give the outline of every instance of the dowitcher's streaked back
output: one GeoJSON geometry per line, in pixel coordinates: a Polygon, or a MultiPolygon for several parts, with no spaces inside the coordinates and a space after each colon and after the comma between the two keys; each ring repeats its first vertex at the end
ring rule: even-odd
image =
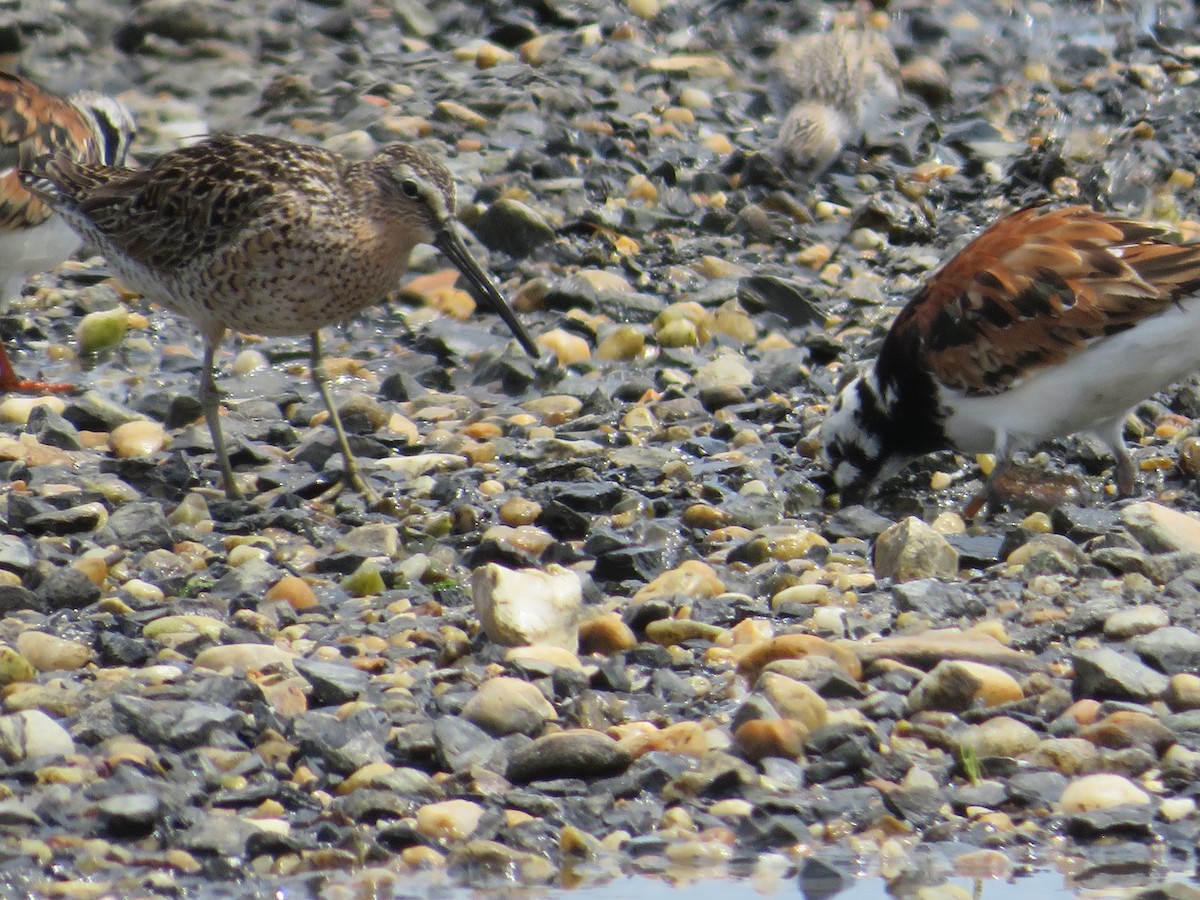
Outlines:
{"type": "Polygon", "coordinates": [[[310,334],[313,381],[326,404],[344,457],[347,480],[371,499],[374,495],[359,473],[321,368],[319,330],[382,300],[407,268],[412,249],[423,242],[437,246],[463,273],[473,288],[502,318],[528,353],[537,357],[537,347],[463,243],[455,217],[455,185],[446,167],[427,152],[403,143],[388,144],[363,161],[350,162],[333,152],[272,137],[221,135],[166,154],[143,169],[132,170],[77,162],[61,152],[22,172],[23,184],[54,207],[85,238],[96,243],[127,286],[189,318],[199,329],[206,343],[200,395],[228,495],[240,497],[221,432],[213,354],[228,329],[268,335],[310,334]]]}
{"type": "MultiPolygon", "coordinates": [[[[69,98],[59,97],[25,78],[0,70],[0,303],[17,297],[28,275],[50,269],[67,259],[81,245],[81,238],[40,198],[27,191],[18,180],[17,162],[57,151],[82,162],[123,166],[134,131],[133,117],[123,105],[112,98],[91,92],[76,93],[69,98]]],[[[72,386],[18,379],[0,343],[0,390],[68,389],[72,386]]]]}

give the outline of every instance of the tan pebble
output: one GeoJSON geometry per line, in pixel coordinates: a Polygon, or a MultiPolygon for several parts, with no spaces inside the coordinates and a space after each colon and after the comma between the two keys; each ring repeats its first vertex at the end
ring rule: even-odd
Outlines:
{"type": "Polygon", "coordinates": [[[161,423],[147,420],[136,420],[119,425],[111,431],[109,438],[109,447],[118,458],[140,458],[152,456],[163,448],[166,442],[165,430],[161,423]]]}
{"type": "Polygon", "coordinates": [[[622,747],[630,752],[631,756],[638,757],[652,751],[702,758],[709,750],[708,732],[700,722],[677,722],[662,729],[654,729],[640,735],[631,735],[621,740],[622,747]]]}
{"type": "Polygon", "coordinates": [[[234,547],[227,556],[227,562],[230,567],[236,568],[251,562],[265,561],[270,558],[270,552],[267,548],[246,544],[234,547]]]}
{"type": "Polygon", "coordinates": [[[630,408],[623,416],[621,422],[621,428],[626,432],[647,431],[657,431],[660,424],[650,409],[645,406],[638,405],[630,408]]]}
{"type": "Polygon", "coordinates": [[[647,640],[662,646],[674,646],[687,641],[698,640],[714,642],[725,632],[721,627],[689,619],[676,619],[668,618],[650,622],[645,626],[644,633],[647,640]]]}
{"type": "Polygon", "coordinates": [[[702,142],[703,146],[717,154],[723,156],[731,154],[734,150],[734,146],[729,137],[723,134],[716,134],[706,137],[702,142]]]}
{"type": "Polygon", "coordinates": [[[511,647],[504,655],[504,659],[511,662],[536,661],[567,669],[582,670],[583,666],[576,654],[560,647],[545,645],[511,647]]]}
{"type": "Polygon", "coordinates": [[[958,553],[943,537],[920,519],[911,516],[885,529],[876,540],[873,552],[873,563],[876,575],[881,578],[892,578],[897,581],[908,581],[931,577],[954,577],[958,571],[958,553]]]}
{"type": "Polygon", "coordinates": [[[144,636],[156,640],[163,641],[177,635],[184,635],[183,640],[189,640],[200,634],[215,640],[225,626],[223,622],[211,616],[181,614],[160,617],[146,624],[142,630],[144,636]]]}
{"type": "Polygon", "coordinates": [[[754,813],[754,805],[748,801],[738,798],[731,798],[716,801],[706,811],[717,818],[732,819],[742,819],[747,818],[754,813]]]}
{"type": "Polygon", "coordinates": [[[490,679],[481,684],[462,710],[461,716],[494,736],[517,734],[535,735],[548,720],[558,718],[555,710],[537,686],[529,682],[516,678],[503,676],[490,679]]]}
{"type": "Polygon", "coordinates": [[[265,601],[270,602],[286,602],[294,609],[298,611],[309,609],[319,604],[311,586],[302,578],[292,575],[287,575],[274,584],[265,594],[265,601]]]}
{"type": "Polygon", "coordinates": [[[416,811],[416,830],[427,837],[450,842],[463,840],[471,835],[478,826],[485,809],[479,804],[467,800],[453,799],[425,805],[416,811]]]}
{"type": "Polygon", "coordinates": [[[810,687],[802,682],[774,672],[763,672],[754,689],[762,693],[782,718],[800,722],[811,732],[827,724],[828,708],[825,700],[810,687]]]}
{"type": "Polygon", "coordinates": [[[42,672],[55,671],[69,671],[81,668],[91,660],[91,651],[88,646],[40,631],[26,631],[17,636],[16,642],[17,650],[33,667],[42,672]]]}
{"type": "Polygon", "coordinates": [[[1159,813],[1164,819],[1170,822],[1175,822],[1192,817],[1197,813],[1197,805],[1195,800],[1189,797],[1177,797],[1175,798],[1165,798],[1160,802],[1159,813]]]}
{"type": "Polygon", "coordinates": [[[1176,712],[1191,710],[1200,708],[1200,676],[1189,673],[1179,673],[1171,677],[1167,693],[1164,698],[1169,707],[1176,712]]]}
{"type": "Polygon", "coordinates": [[[658,16],[661,10],[660,4],[660,0],[627,0],[627,5],[631,14],[643,20],[649,20],[658,16]]]}
{"type": "Polygon", "coordinates": [[[1151,802],[1151,796],[1123,775],[1103,773],[1083,776],[1071,782],[1061,795],[1058,804],[1062,813],[1067,814],[1110,808],[1123,805],[1144,805],[1151,802]]]}
{"type": "Polygon", "coordinates": [[[596,358],[601,360],[624,361],[640,358],[645,351],[645,337],[641,329],[633,325],[620,325],[608,333],[599,341],[596,352],[596,358]]]}
{"type": "Polygon", "coordinates": [[[847,674],[857,680],[862,678],[862,666],[858,658],[851,650],[813,635],[801,634],[786,634],[764,641],[749,648],[739,662],[739,672],[754,680],[764,667],[774,660],[820,656],[835,660],[847,674]]]}
{"type": "Polygon", "coordinates": [[[675,865],[688,870],[725,863],[733,857],[733,848],[722,841],[686,840],[668,844],[665,850],[665,857],[675,865]]]}
{"type": "Polygon", "coordinates": [[[652,204],[658,200],[658,190],[650,180],[644,175],[639,173],[631,177],[626,185],[626,198],[652,204]]]}
{"type": "Polygon", "coordinates": [[[445,855],[431,847],[423,846],[405,847],[399,854],[402,861],[410,868],[416,870],[423,870],[443,867],[446,863],[445,855]]]}
{"type": "Polygon", "coordinates": [[[487,497],[496,497],[503,493],[506,489],[505,485],[500,481],[493,479],[489,479],[480,483],[477,488],[480,493],[487,497]]]}
{"type": "Polygon", "coordinates": [[[248,349],[240,352],[235,358],[231,368],[235,375],[248,375],[254,372],[270,368],[270,362],[264,353],[255,349],[248,349]]]}
{"type": "Polygon", "coordinates": [[[718,507],[705,503],[696,503],[684,510],[680,520],[689,527],[710,530],[731,524],[732,518],[726,511],[718,507]]]}
{"type": "Polygon", "coordinates": [[[1086,726],[1095,723],[1098,719],[1100,707],[1099,701],[1089,698],[1078,700],[1067,708],[1062,715],[1073,719],[1081,726],[1086,726]]]}
{"type": "Polygon", "coordinates": [[[726,631],[726,637],[730,646],[750,646],[768,640],[774,636],[773,628],[770,622],[760,619],[745,618],[726,631]]]}
{"type": "Polygon", "coordinates": [[[573,651],[578,645],[578,629],[582,600],[582,583],[576,573],[553,563],[544,571],[533,569],[511,570],[493,563],[474,569],[471,578],[471,593],[477,616],[487,635],[492,641],[507,646],[549,644],[573,651]]]}
{"type": "Polygon", "coordinates": [[[211,519],[211,515],[204,497],[195,491],[186,495],[169,515],[168,520],[171,524],[196,525],[201,522],[211,519]]]}
{"type": "Polygon", "coordinates": [[[606,613],[581,623],[579,630],[579,652],[584,655],[593,653],[607,656],[630,649],[637,645],[637,639],[632,630],[617,613],[606,613]]]}
{"type": "Polygon", "coordinates": [[[522,403],[522,408],[538,416],[543,424],[554,425],[562,424],[578,416],[582,408],[582,400],[576,397],[568,395],[547,395],[522,403]]]}
{"type": "Polygon", "coordinates": [[[754,320],[738,307],[734,301],[732,306],[728,303],[719,308],[713,317],[712,328],[715,333],[729,338],[743,346],[751,344],[757,339],[758,330],[754,320]]]}
{"type": "Polygon", "coordinates": [[[957,512],[951,511],[945,511],[937,516],[930,524],[934,531],[944,535],[953,534],[963,534],[966,530],[966,524],[962,518],[957,512]]]}
{"type": "Polygon", "coordinates": [[[692,597],[714,597],[724,592],[725,586],[713,568],[705,563],[695,560],[687,560],[675,568],[661,574],[635,593],[633,600],[638,601],[677,594],[692,597]]]}
{"type": "Polygon", "coordinates": [[[337,786],[335,793],[339,795],[346,795],[361,789],[379,786],[386,786],[386,777],[396,772],[394,766],[386,762],[378,761],[379,762],[367,763],[356,770],[337,786]]]}
{"type": "Polygon", "coordinates": [[[218,672],[228,669],[240,674],[253,670],[260,670],[270,666],[283,666],[290,670],[295,654],[281,648],[266,644],[243,643],[245,644],[229,644],[209,647],[201,651],[193,661],[196,666],[211,669],[218,672]]]}
{"type": "Polygon", "coordinates": [[[771,603],[773,609],[778,609],[783,605],[789,603],[795,603],[813,605],[820,605],[829,601],[831,592],[829,586],[822,584],[796,584],[782,589],[772,596],[771,603]]]}
{"type": "Polygon", "coordinates": [[[4,422],[26,424],[33,409],[40,406],[44,406],[56,413],[62,413],[66,407],[65,401],[59,396],[50,395],[38,397],[14,396],[7,396],[0,403],[0,421],[4,422]]]}
{"type": "Polygon", "coordinates": [[[297,676],[290,678],[258,684],[265,700],[274,713],[284,718],[291,718],[305,713],[308,709],[307,691],[310,687],[304,679],[297,676]]]}
{"type": "Polygon", "coordinates": [[[534,342],[542,349],[553,353],[559,364],[565,366],[578,362],[586,361],[591,358],[591,349],[585,339],[560,328],[555,328],[538,336],[534,342]]]}
{"type": "Polygon", "coordinates": [[[80,558],[73,563],[73,567],[84,573],[91,582],[98,587],[103,587],[108,575],[108,566],[104,558],[99,556],[80,558]]]}
{"type": "Polygon", "coordinates": [[[0,646],[0,685],[8,685],[21,682],[33,681],[36,676],[36,670],[17,650],[6,646],[0,646]]]}
{"type": "Polygon", "coordinates": [[[155,585],[138,578],[133,578],[128,580],[121,585],[122,590],[126,592],[131,599],[140,603],[152,604],[161,602],[166,598],[162,589],[155,585]]]}
{"type": "Polygon", "coordinates": [[[777,720],[759,720],[747,721],[738,727],[734,734],[734,741],[740,751],[750,760],[757,761],[767,757],[797,758],[801,755],[809,734],[808,729],[801,723],[783,719],[777,720]]]}
{"type": "Polygon", "coordinates": [[[490,122],[488,118],[455,101],[444,100],[437,103],[435,107],[435,117],[442,120],[458,122],[466,126],[483,129],[489,126],[490,122]]]}
{"type": "Polygon", "coordinates": [[[542,509],[541,505],[535,501],[519,497],[508,499],[498,510],[500,521],[507,525],[512,526],[531,525],[541,513],[542,509]]]}
{"type": "Polygon", "coordinates": [[[474,61],[477,68],[482,70],[492,68],[501,63],[512,61],[516,58],[514,54],[503,48],[489,42],[482,42],[477,49],[474,61]]]}
{"type": "Polygon", "coordinates": [[[971,754],[980,759],[990,757],[1013,757],[1018,756],[1037,747],[1040,739],[1034,730],[1022,722],[1007,716],[997,716],[978,725],[970,726],[958,735],[960,752],[964,757],[971,754]]]}

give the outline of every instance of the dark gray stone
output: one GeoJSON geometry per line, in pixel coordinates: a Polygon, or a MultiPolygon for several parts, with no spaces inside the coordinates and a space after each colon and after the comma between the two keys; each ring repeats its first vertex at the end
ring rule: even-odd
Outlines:
{"type": "Polygon", "coordinates": [[[1072,657],[1075,676],[1072,687],[1075,698],[1118,699],[1144,702],[1160,698],[1168,688],[1169,682],[1168,678],[1129,655],[1105,647],[1092,650],[1075,652],[1072,657]]]}

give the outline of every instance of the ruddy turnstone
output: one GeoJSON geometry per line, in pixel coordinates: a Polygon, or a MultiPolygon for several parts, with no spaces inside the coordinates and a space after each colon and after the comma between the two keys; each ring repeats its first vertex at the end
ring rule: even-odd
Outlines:
{"type": "MultiPolygon", "coordinates": [[[[28,275],[50,269],[67,259],[83,241],[44,201],[21,186],[17,171],[19,160],[59,151],[74,159],[91,164],[123,165],[134,133],[134,122],[128,110],[113,98],[85,91],[64,99],[17,75],[0,70],[0,303],[18,296],[28,275]]],[[[0,343],[0,391],[66,389],[72,386],[18,379],[0,343]]]]}
{"type": "Polygon", "coordinates": [[[1200,287],[1200,243],[1176,244],[1163,239],[1167,229],[1076,206],[1055,209],[1034,205],[1007,215],[989,227],[943,266],[897,316],[871,370],[847,384],[820,426],[820,442],[837,487],[852,500],[870,483],[897,473],[908,461],[939,449],[995,453],[1006,466],[1014,452],[1075,432],[1092,432],[1109,447],[1116,461],[1116,483],[1123,497],[1133,493],[1136,469],[1123,441],[1123,422],[1133,406],[1200,367],[1200,301],[1187,298],[1200,287]]]}
{"type": "Polygon", "coordinates": [[[770,87],[777,105],[788,110],[775,143],[775,153],[787,174],[799,181],[814,179],[826,170],[845,146],[857,140],[882,117],[897,107],[899,96],[899,63],[886,37],[878,31],[853,29],[806,34],[782,45],[768,61],[770,87]]]}
{"type": "Polygon", "coordinates": [[[165,154],[142,169],[133,170],[80,162],[61,152],[22,172],[22,183],[61,214],[68,224],[97,245],[126,285],[193,321],[205,344],[200,396],[228,496],[241,497],[229,460],[219,418],[213,359],[224,333],[231,329],[272,336],[310,334],[312,379],[330,415],[344,459],[346,480],[372,501],[377,497],[363,479],[348,443],[321,364],[320,330],[384,299],[407,268],[413,247],[424,242],[436,246],[464,275],[477,294],[500,315],[529,355],[538,356],[538,348],[463,243],[455,216],[456,189],[448,169],[429,153],[404,143],[388,144],[363,161],[351,162],[330,151],[272,137],[220,135],[165,154]]]}

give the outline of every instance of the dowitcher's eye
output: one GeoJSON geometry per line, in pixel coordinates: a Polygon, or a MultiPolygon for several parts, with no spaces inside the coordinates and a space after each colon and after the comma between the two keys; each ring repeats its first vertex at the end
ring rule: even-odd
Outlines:
{"type": "Polygon", "coordinates": [[[401,182],[400,186],[403,193],[408,197],[414,199],[418,198],[420,193],[419,186],[415,180],[410,179],[406,179],[401,182]]]}

